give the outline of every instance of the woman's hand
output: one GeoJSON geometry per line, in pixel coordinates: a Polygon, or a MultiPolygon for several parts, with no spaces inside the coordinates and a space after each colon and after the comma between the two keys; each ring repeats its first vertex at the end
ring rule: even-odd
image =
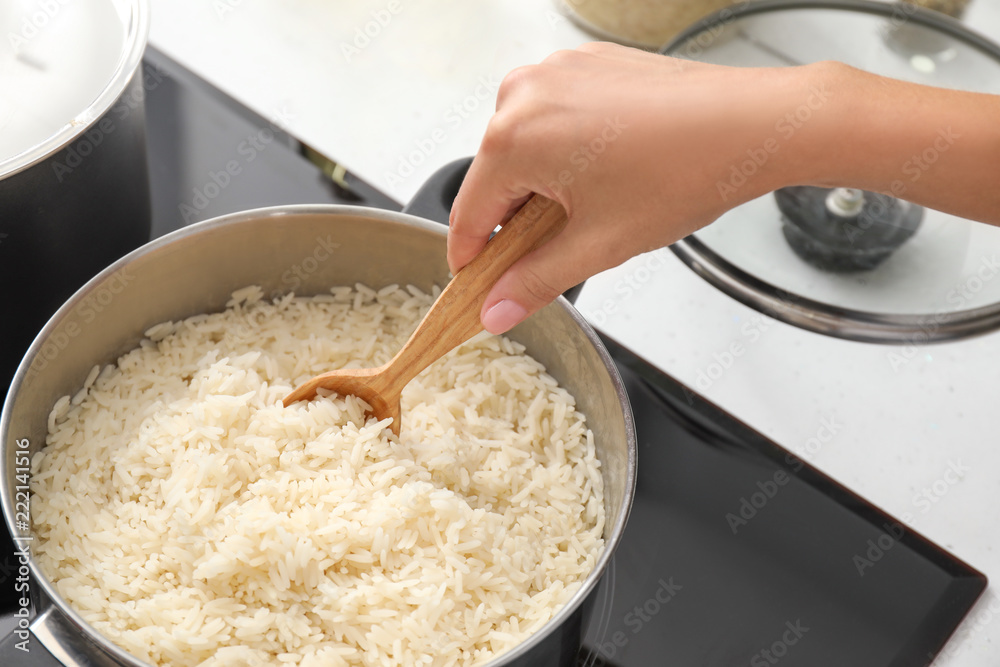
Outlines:
{"type": "MultiPolygon", "coordinates": [[[[517,69],[505,77],[498,94],[497,109],[454,205],[448,240],[448,261],[456,272],[481,250],[492,231],[535,191],[563,204],[570,221],[562,234],[516,264],[498,283],[485,303],[482,319],[489,332],[502,333],[576,283],[640,253],[662,247],[711,222],[729,208],[778,187],[782,149],[768,154],[765,141],[782,139],[775,126],[784,111],[808,102],[811,90],[794,69],[741,70],[688,62],[598,42],[552,55],[541,64],[517,69]],[[745,177],[738,168],[750,159],[754,174],[745,177]]],[[[816,96],[817,114],[823,102],[816,96]]]]}
{"type": "Polygon", "coordinates": [[[570,222],[560,235],[518,262],[500,280],[487,298],[480,317],[489,332],[504,332],[572,286],[639,253],[665,246],[708,224],[734,206],[790,184],[843,185],[887,192],[902,182],[906,199],[981,219],[1000,218],[999,189],[988,185],[1000,169],[999,98],[948,91],[883,79],[833,62],[786,68],[734,68],[684,61],[600,42],[556,53],[540,64],[513,70],[498,91],[497,109],[452,209],[447,261],[456,272],[483,248],[491,232],[534,192],[558,201],[566,209],[570,222]],[[939,136],[951,126],[951,143],[941,154],[933,176],[910,181],[904,170],[907,158],[943,140],[939,136]],[[969,192],[991,190],[992,200],[970,201],[969,192]],[[986,143],[968,141],[961,145],[955,134],[982,137],[986,143]]]}

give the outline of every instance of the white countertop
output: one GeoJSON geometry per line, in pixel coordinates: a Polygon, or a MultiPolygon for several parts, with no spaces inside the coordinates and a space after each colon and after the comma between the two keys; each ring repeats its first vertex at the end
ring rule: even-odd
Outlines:
{"type": "MultiPolygon", "coordinates": [[[[643,256],[590,280],[577,305],[595,324],[703,395],[1000,582],[1000,513],[1000,444],[997,391],[1000,386],[1000,333],[954,343],[900,347],[847,342],[800,330],[757,314],[714,289],[664,250],[657,261],[643,256]]],[[[592,38],[561,16],[553,0],[466,0],[321,2],[313,0],[153,0],[152,44],[263,115],[275,119],[294,135],[402,202],[439,166],[475,152],[494,104],[495,85],[513,67],[539,61],[555,49],[573,47],[592,38]]],[[[935,666],[994,667],[1000,652],[1000,596],[989,589],[935,666]]],[[[980,32],[1000,41],[1000,2],[973,0],[965,21],[980,32]]]]}

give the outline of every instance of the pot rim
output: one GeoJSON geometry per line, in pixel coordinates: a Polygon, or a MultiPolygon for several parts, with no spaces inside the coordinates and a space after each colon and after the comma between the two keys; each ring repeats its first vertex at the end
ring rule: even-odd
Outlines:
{"type": "Polygon", "coordinates": [[[66,124],[48,138],[24,151],[7,157],[0,156],[0,180],[12,176],[31,167],[62,150],[87,131],[105,115],[118,100],[140,66],[147,43],[150,23],[150,12],[148,0],[106,0],[127,10],[128,15],[124,17],[126,34],[121,54],[114,70],[98,96],[72,118],[66,120],[66,124]]]}
{"type": "MultiPolygon", "coordinates": [[[[16,370],[0,414],[0,503],[7,527],[17,545],[33,539],[32,530],[17,530],[7,452],[14,444],[10,423],[14,400],[25,380],[32,362],[41,352],[50,335],[81,303],[107,279],[136,260],[161,250],[182,239],[211,232],[217,229],[259,220],[306,215],[360,216],[407,225],[442,236],[446,235],[447,227],[439,223],[405,213],[361,206],[296,204],[257,208],[224,215],[189,225],[151,241],[124,256],[104,269],[79,289],[54,313],[35,337],[16,370]]],[[[499,667],[529,652],[576,611],[603,577],[621,540],[631,510],[636,484],[637,441],[633,414],[624,384],[612,358],[595,330],[569,301],[560,295],[555,301],[582,330],[597,352],[607,371],[622,409],[627,449],[627,462],[623,497],[618,509],[618,519],[612,527],[593,569],[570,599],[550,620],[513,648],[489,661],[482,667],[499,667]]],[[[107,638],[87,622],[61,596],[38,564],[32,551],[27,558],[33,581],[41,590],[50,608],[55,607],[60,615],[115,660],[130,667],[152,667],[147,663],[132,655],[107,638]]],[[[36,609],[36,618],[45,611],[45,607],[36,609]]]]}

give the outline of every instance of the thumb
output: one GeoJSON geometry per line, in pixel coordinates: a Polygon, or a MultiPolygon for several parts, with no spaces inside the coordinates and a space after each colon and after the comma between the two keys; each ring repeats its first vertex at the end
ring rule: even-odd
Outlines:
{"type": "Polygon", "coordinates": [[[580,246],[580,238],[570,230],[572,222],[559,235],[519,260],[501,277],[486,297],[480,315],[484,329],[493,334],[504,333],[552,301],[565,291],[592,275],[596,270],[580,246]]]}

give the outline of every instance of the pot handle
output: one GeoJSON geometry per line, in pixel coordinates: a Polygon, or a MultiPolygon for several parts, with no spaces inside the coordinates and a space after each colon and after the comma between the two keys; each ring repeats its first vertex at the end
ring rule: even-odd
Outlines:
{"type": "Polygon", "coordinates": [[[12,632],[0,642],[0,665],[13,665],[22,664],[30,657],[32,667],[118,667],[119,664],[81,634],[70,629],[55,607],[51,606],[33,618],[27,629],[19,628],[12,632]],[[85,648],[80,646],[83,641],[91,645],[85,648]]]}
{"type": "MultiPolygon", "coordinates": [[[[401,212],[435,221],[447,225],[449,220],[452,205],[473,159],[468,157],[455,160],[445,165],[432,174],[401,212]]],[[[583,282],[562,293],[565,298],[574,304],[583,286],[583,282]]]]}
{"type": "Polygon", "coordinates": [[[35,632],[36,624],[46,622],[41,618],[52,612],[51,608],[27,624],[26,620],[18,616],[19,626],[0,641],[0,665],[13,665],[22,664],[30,658],[32,666],[45,667],[64,667],[61,663],[47,650],[35,632]]]}
{"type": "Polygon", "coordinates": [[[454,160],[435,171],[419,189],[407,205],[403,208],[403,212],[435,221],[447,225],[452,205],[472,161],[471,157],[454,160]]]}

